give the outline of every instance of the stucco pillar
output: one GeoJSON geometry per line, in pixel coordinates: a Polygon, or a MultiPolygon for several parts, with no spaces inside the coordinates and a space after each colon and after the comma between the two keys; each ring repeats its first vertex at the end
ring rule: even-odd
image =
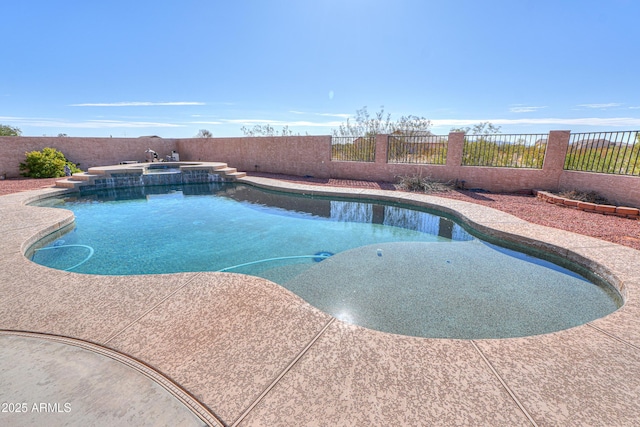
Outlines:
{"type": "Polygon", "coordinates": [[[387,162],[388,138],[388,135],[384,134],[378,134],[375,138],[375,163],[381,163],[386,164],[387,162]]]}
{"type": "Polygon", "coordinates": [[[563,131],[550,131],[549,133],[543,166],[543,172],[547,182],[548,182],[547,189],[556,191],[558,188],[560,176],[563,172],[566,154],[568,147],[571,132],[568,129],[563,131]]]}
{"type": "Polygon", "coordinates": [[[462,164],[462,159],[463,155],[464,143],[465,132],[450,132],[448,137],[447,150],[446,166],[449,168],[459,168],[462,164]]]}

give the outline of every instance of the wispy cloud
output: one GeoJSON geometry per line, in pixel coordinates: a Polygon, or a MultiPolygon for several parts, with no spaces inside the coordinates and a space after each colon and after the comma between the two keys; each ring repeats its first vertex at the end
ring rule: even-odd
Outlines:
{"type": "Polygon", "coordinates": [[[133,107],[156,106],[186,106],[203,105],[207,105],[203,102],[117,102],[115,103],[89,103],[71,104],[68,106],[77,107],[133,107]]]}
{"type": "Polygon", "coordinates": [[[220,125],[225,123],[221,121],[191,121],[190,124],[197,124],[216,125],[220,125]]]}
{"type": "MultiPolygon", "coordinates": [[[[336,127],[343,123],[342,122],[332,121],[325,122],[303,121],[270,120],[268,119],[221,119],[222,124],[235,124],[245,126],[264,125],[298,127],[336,127]]],[[[191,122],[195,124],[200,122],[191,122]]]]}
{"type": "Polygon", "coordinates": [[[534,112],[547,107],[545,106],[533,106],[519,105],[515,105],[511,107],[510,107],[509,111],[513,113],[521,113],[534,112]]]}
{"type": "Polygon", "coordinates": [[[481,122],[490,122],[495,125],[556,125],[579,126],[621,127],[640,126],[640,118],[603,118],[591,117],[589,118],[534,118],[512,119],[489,118],[479,119],[436,119],[431,121],[434,126],[464,126],[477,124],[481,122]]]}
{"type": "Polygon", "coordinates": [[[620,103],[593,103],[591,104],[579,104],[578,107],[588,108],[593,109],[605,109],[618,107],[624,105],[620,103]]]}
{"type": "Polygon", "coordinates": [[[0,117],[0,120],[12,123],[19,125],[35,127],[70,128],[102,129],[107,128],[151,128],[158,127],[167,128],[182,127],[185,125],[171,123],[161,122],[133,121],[103,120],[70,121],[61,119],[51,118],[6,117],[0,117]]]}
{"type": "Polygon", "coordinates": [[[351,114],[337,113],[314,113],[298,111],[294,110],[290,110],[289,113],[301,115],[311,115],[316,116],[331,117],[335,117],[342,118],[346,119],[352,116],[351,114]]]}

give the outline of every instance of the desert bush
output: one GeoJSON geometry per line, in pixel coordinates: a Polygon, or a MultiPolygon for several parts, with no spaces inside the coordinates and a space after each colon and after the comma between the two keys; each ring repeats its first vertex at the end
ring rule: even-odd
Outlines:
{"type": "Polygon", "coordinates": [[[33,151],[25,153],[26,158],[25,162],[20,163],[21,174],[26,177],[39,178],[52,178],[65,176],[64,166],[68,165],[72,173],[82,172],[77,165],[67,160],[63,153],[53,148],[46,147],[41,151],[33,151]]]}
{"type": "Polygon", "coordinates": [[[604,204],[610,204],[609,200],[602,196],[598,193],[594,191],[588,191],[588,192],[573,190],[566,190],[558,193],[559,196],[565,198],[589,203],[604,204]]]}
{"type": "Polygon", "coordinates": [[[19,128],[8,125],[4,125],[0,124],[0,136],[21,136],[22,132],[19,128]]]}
{"type": "Polygon", "coordinates": [[[452,182],[441,182],[434,179],[429,176],[425,177],[418,175],[413,175],[409,176],[403,176],[399,177],[398,187],[403,190],[413,192],[421,192],[425,193],[440,192],[445,192],[452,191],[455,186],[452,182]]]}
{"type": "Polygon", "coordinates": [[[431,121],[425,118],[412,115],[404,116],[397,120],[391,121],[391,113],[384,114],[384,107],[372,117],[369,113],[366,106],[361,109],[356,111],[355,121],[351,121],[349,117],[346,122],[339,125],[339,129],[333,129],[333,136],[340,137],[351,137],[355,138],[364,137],[373,137],[380,134],[423,135],[432,135],[429,131],[431,125],[431,121]]]}
{"type": "Polygon", "coordinates": [[[611,204],[607,198],[593,191],[564,190],[558,193],[558,196],[563,197],[566,199],[576,200],[580,202],[595,203],[601,205],[609,205],[611,204]]]}
{"type": "Polygon", "coordinates": [[[529,145],[519,141],[511,142],[508,140],[496,142],[491,139],[501,138],[499,135],[489,135],[476,139],[470,140],[465,137],[462,162],[464,166],[516,167],[541,169],[544,161],[546,147],[542,145],[529,145]]]}
{"type": "Polygon", "coordinates": [[[626,175],[640,175],[640,143],[636,143],[634,146],[600,147],[580,149],[570,149],[565,157],[565,170],[573,170],[626,175]]]}

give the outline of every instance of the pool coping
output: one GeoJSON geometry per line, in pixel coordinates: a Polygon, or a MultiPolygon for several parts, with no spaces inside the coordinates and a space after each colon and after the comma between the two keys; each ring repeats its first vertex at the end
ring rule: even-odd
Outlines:
{"type": "Polygon", "coordinates": [[[223,425],[281,425],[302,424],[368,425],[475,424],[508,425],[592,425],[603,424],[632,425],[640,416],[640,333],[637,294],[640,284],[639,251],[579,234],[532,224],[500,211],[467,202],[428,195],[359,188],[329,187],[290,183],[268,178],[246,177],[237,181],[265,188],[311,194],[377,199],[436,209],[485,234],[550,251],[595,271],[619,289],[626,303],[609,316],[564,331],[531,337],[487,340],[455,340],[416,338],[383,333],[347,324],[312,307],[285,289],[264,279],[228,273],[188,273],[152,276],[91,276],[48,269],[31,263],[22,256],[34,241],[74,221],[69,211],[28,206],[29,202],[66,191],[52,188],[0,196],[3,235],[0,279],[7,284],[1,289],[7,298],[0,302],[0,330],[41,333],[85,341],[142,361],[191,394],[223,425]]]}

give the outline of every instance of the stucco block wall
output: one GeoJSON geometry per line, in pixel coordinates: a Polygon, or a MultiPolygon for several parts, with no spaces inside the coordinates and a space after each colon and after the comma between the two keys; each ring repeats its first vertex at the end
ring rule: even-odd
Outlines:
{"type": "Polygon", "coordinates": [[[568,171],[564,171],[558,183],[558,190],[594,191],[606,197],[609,201],[618,205],[627,205],[633,207],[640,207],[640,177],[614,175],[588,172],[568,171]]]}
{"type": "Polygon", "coordinates": [[[596,191],[618,204],[640,207],[640,177],[569,171],[564,170],[564,161],[571,131],[550,131],[543,169],[461,166],[464,143],[464,133],[456,132],[449,133],[446,165],[424,165],[387,163],[387,135],[376,136],[375,162],[331,161],[331,136],[311,136],[167,139],[159,138],[84,138],[62,137],[0,137],[0,176],[19,177],[19,163],[24,161],[26,152],[51,147],[60,150],[72,161],[80,164],[81,169],[86,170],[90,167],[117,164],[126,160],[145,161],[145,149],[152,148],[162,159],[176,149],[182,161],[203,161],[224,162],[240,171],[277,173],[320,178],[335,178],[395,182],[402,176],[420,175],[443,181],[465,181],[465,188],[479,188],[495,192],[509,192],[527,189],[596,191]]]}
{"type": "Polygon", "coordinates": [[[20,177],[19,163],[25,161],[25,152],[39,151],[46,147],[54,148],[62,152],[71,162],[79,163],[82,170],[86,170],[91,167],[117,164],[123,161],[130,160],[145,161],[145,149],[151,148],[162,158],[171,153],[177,146],[176,140],[159,138],[85,138],[63,137],[0,137],[0,175],[5,174],[9,177],[20,177]]]}
{"type": "Polygon", "coordinates": [[[183,139],[178,142],[178,150],[182,160],[199,161],[213,161],[224,162],[233,167],[246,172],[264,172],[288,174],[302,176],[308,175],[324,178],[329,178],[331,155],[331,136],[290,136],[288,137],[256,137],[234,138],[197,138],[183,139]]]}

